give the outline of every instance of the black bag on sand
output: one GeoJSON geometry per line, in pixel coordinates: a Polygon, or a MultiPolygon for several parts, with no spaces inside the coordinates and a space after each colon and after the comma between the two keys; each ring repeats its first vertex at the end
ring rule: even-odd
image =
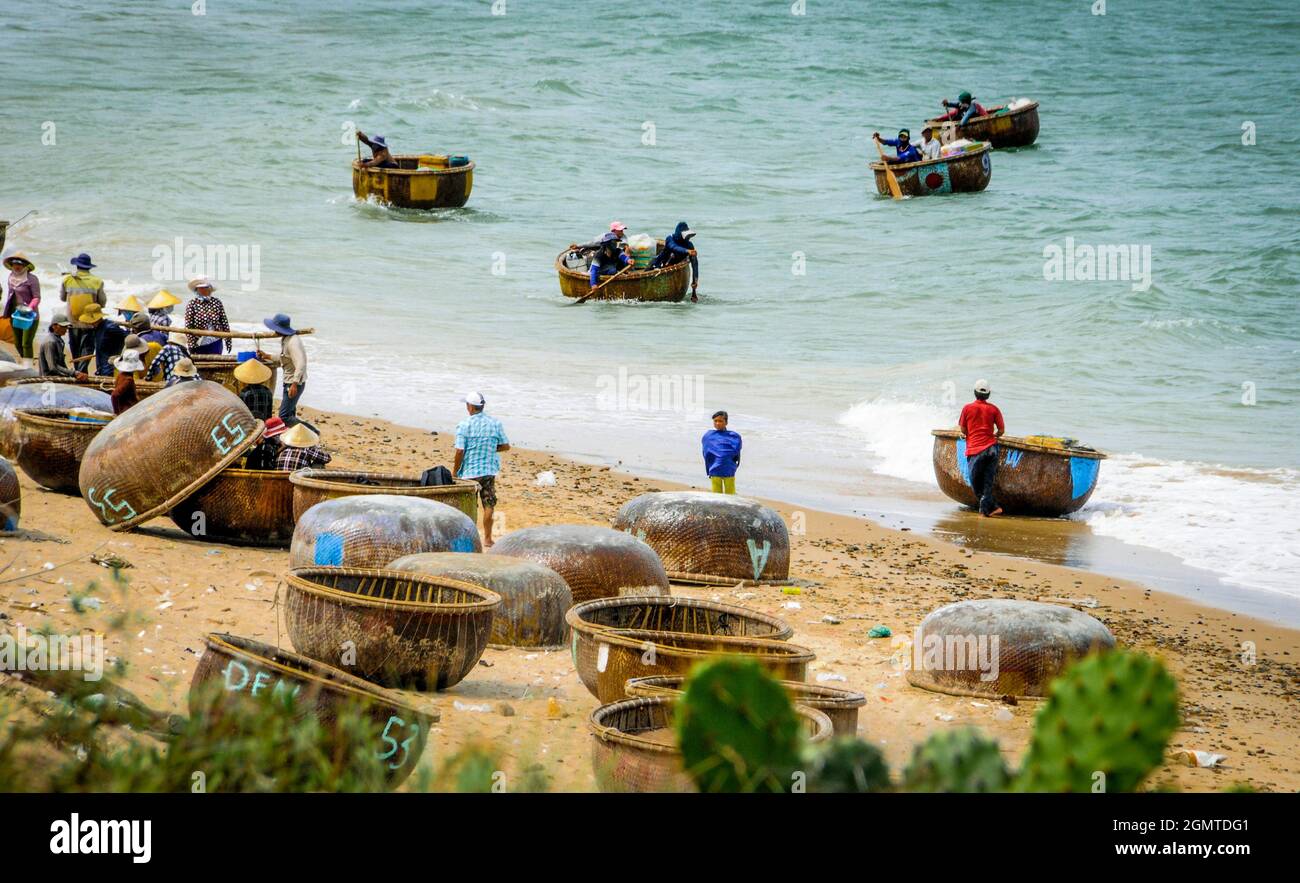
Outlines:
{"type": "Polygon", "coordinates": [[[440,465],[423,471],[421,478],[420,486],[438,486],[454,484],[454,478],[450,470],[444,466],[440,465]]]}

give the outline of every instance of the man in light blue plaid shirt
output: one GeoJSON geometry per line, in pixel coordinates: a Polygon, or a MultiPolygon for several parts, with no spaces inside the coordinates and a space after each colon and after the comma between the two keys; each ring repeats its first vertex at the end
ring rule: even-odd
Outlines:
{"type": "Polygon", "coordinates": [[[500,469],[500,453],[511,449],[501,422],[484,413],[485,401],[481,394],[474,392],[463,397],[469,416],[456,427],[454,473],[456,477],[477,481],[480,487],[479,492],[483,510],[484,548],[490,548],[494,542],[492,535],[494,509],[497,501],[495,478],[500,469]]]}

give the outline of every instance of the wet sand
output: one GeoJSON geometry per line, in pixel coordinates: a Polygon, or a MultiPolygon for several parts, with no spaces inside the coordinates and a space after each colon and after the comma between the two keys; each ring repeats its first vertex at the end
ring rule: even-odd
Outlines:
{"type": "MultiPolygon", "coordinates": [[[[967,549],[910,531],[889,529],[867,520],[766,501],[806,533],[792,535],[792,576],[807,581],[797,597],[775,588],[725,589],[673,587],[676,594],[745,604],[785,619],[795,629],[794,641],[817,652],[808,679],[867,693],[859,734],[881,746],[895,771],[905,763],[913,745],[935,729],[973,723],[999,739],[1009,763],[1017,761],[1027,742],[1036,706],[1031,700],[1014,706],[926,692],[909,686],[893,661],[899,636],[908,636],[928,611],[951,601],[976,598],[1073,599],[1109,626],[1121,643],[1163,656],[1180,682],[1184,721],[1170,748],[1208,750],[1228,756],[1220,769],[1190,768],[1171,759],[1148,783],[1188,790],[1217,790],[1240,780],[1269,791],[1300,789],[1300,760],[1293,751],[1300,734],[1300,632],[1095,573],[967,549]],[[896,639],[869,639],[866,632],[879,623],[892,628],[896,639]],[[1243,644],[1254,648],[1253,661],[1243,661],[1243,644]]],[[[23,530],[0,540],[0,605],[5,627],[37,628],[48,621],[61,633],[87,626],[103,632],[111,618],[129,608],[148,620],[125,635],[110,635],[106,651],[131,663],[125,686],[159,710],[184,713],[188,686],[206,634],[218,630],[290,647],[275,601],[278,583],[287,566],[287,551],[198,543],[161,518],[130,534],[115,534],[100,526],[82,499],[42,491],[23,476],[23,530]],[[109,585],[109,572],[89,559],[94,553],[119,555],[132,563],[124,593],[109,585]],[[95,581],[102,607],[82,617],[69,611],[68,592],[95,581]]],[[[442,694],[407,694],[441,711],[424,760],[436,765],[469,742],[484,741],[505,753],[507,780],[526,765],[541,763],[556,790],[594,790],[587,716],[597,703],[576,678],[568,652],[489,648],[470,678],[442,694]],[[547,714],[553,697],[561,714],[547,714]]],[[[609,523],[621,504],[639,493],[683,487],[572,461],[554,453],[516,449],[505,455],[498,510],[505,531],[546,523],[609,523]],[[535,475],[554,471],[556,486],[536,486],[535,475]]],[[[452,437],[358,417],[308,411],[335,457],[332,467],[414,472],[451,460],[452,437]]],[[[0,674],[0,684],[14,688],[14,678],[0,674]]]]}

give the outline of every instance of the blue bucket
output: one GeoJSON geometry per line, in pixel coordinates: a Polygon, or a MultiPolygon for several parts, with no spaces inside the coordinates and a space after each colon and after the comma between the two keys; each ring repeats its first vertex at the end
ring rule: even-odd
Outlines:
{"type": "Polygon", "coordinates": [[[14,312],[11,317],[12,324],[15,329],[24,330],[31,328],[36,323],[38,316],[37,312],[21,309],[14,312]]]}
{"type": "Polygon", "coordinates": [[[459,155],[454,155],[448,157],[449,167],[451,168],[462,167],[469,164],[469,159],[467,156],[459,155]]]}
{"type": "Polygon", "coordinates": [[[257,354],[256,351],[241,351],[237,353],[237,360],[239,364],[255,358],[257,354]]]}

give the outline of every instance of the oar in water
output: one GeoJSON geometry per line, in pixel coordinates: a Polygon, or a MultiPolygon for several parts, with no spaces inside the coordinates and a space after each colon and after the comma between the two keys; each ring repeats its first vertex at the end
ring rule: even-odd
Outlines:
{"type": "Polygon", "coordinates": [[[605,281],[601,283],[594,288],[587,294],[573,302],[571,305],[579,305],[584,303],[606,286],[625,272],[633,268],[634,264],[630,263],[622,268],[605,281]]]}
{"type": "Polygon", "coordinates": [[[892,199],[902,199],[901,189],[896,177],[887,159],[881,143],[879,139],[875,137],[874,141],[879,153],[886,172],[888,185],[892,199]]]}

